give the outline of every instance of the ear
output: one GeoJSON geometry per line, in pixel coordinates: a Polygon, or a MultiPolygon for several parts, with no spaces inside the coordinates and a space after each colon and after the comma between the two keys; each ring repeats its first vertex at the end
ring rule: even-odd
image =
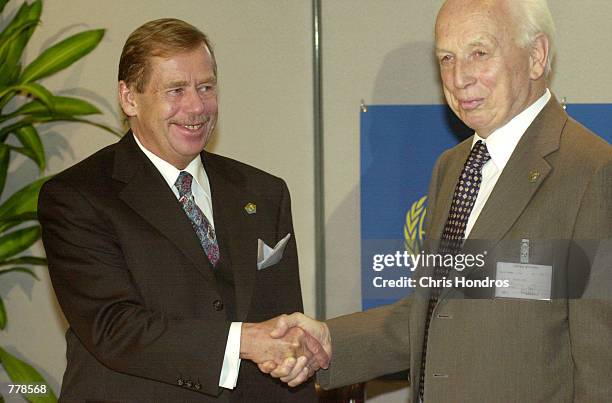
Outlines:
{"type": "Polygon", "coordinates": [[[126,81],[120,80],[118,88],[119,102],[123,111],[128,117],[132,117],[136,116],[138,111],[138,107],[135,94],[135,90],[129,87],[125,82],[126,81]]]}
{"type": "Polygon", "coordinates": [[[549,42],[548,38],[545,34],[541,33],[536,36],[536,37],[533,43],[530,48],[530,78],[535,81],[540,79],[544,75],[546,71],[546,63],[548,58],[549,52],[549,42]]]}

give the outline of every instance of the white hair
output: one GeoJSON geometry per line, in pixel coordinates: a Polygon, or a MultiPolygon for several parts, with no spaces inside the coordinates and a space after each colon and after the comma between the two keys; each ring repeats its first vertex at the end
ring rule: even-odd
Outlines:
{"type": "Polygon", "coordinates": [[[551,70],[552,64],[556,51],[556,28],[546,0],[512,0],[510,1],[517,15],[518,31],[519,37],[517,41],[519,45],[526,48],[533,45],[538,35],[544,33],[548,39],[549,45],[549,50],[546,65],[545,73],[547,77],[551,70]]]}

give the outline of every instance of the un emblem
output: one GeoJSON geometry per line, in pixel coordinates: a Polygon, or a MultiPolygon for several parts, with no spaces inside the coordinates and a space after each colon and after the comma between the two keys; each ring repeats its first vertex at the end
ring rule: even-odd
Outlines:
{"type": "Polygon", "coordinates": [[[426,208],[425,203],[427,199],[427,196],[423,196],[417,201],[412,204],[411,208],[407,211],[406,220],[404,227],[405,245],[407,252],[416,256],[421,252],[423,240],[425,235],[424,226],[426,214],[426,208]]]}

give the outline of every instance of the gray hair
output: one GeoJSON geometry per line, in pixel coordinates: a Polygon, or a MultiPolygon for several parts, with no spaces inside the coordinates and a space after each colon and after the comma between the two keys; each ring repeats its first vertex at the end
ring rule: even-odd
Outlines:
{"type": "Polygon", "coordinates": [[[511,0],[510,2],[514,8],[517,20],[519,37],[517,41],[520,47],[530,47],[534,42],[537,36],[542,33],[547,36],[549,44],[549,50],[545,72],[546,76],[549,75],[556,52],[556,28],[546,0],[511,0]]]}

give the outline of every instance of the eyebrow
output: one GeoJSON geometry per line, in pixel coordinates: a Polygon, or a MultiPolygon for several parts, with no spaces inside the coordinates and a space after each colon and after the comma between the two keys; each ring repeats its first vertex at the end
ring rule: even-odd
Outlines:
{"type": "MultiPolygon", "coordinates": [[[[164,88],[169,88],[184,87],[189,85],[189,82],[184,80],[177,80],[179,81],[174,81],[170,82],[165,85],[164,84],[164,88]]],[[[218,80],[214,77],[212,77],[198,82],[197,85],[206,84],[216,84],[218,80]]]]}
{"type": "Polygon", "coordinates": [[[454,53],[450,51],[445,49],[436,47],[435,49],[435,53],[454,53]]]}

